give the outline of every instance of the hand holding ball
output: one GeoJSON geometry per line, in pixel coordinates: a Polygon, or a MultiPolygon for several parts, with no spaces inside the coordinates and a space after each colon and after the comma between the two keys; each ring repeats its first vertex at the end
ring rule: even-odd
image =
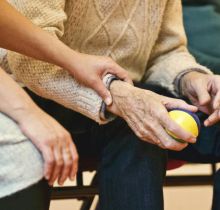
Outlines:
{"type": "MultiPolygon", "coordinates": [[[[173,120],[178,124],[185,130],[192,134],[195,138],[196,137],[199,135],[200,125],[200,121],[196,114],[187,110],[179,109],[174,109],[170,111],[169,110],[169,115],[171,118],[173,120]]],[[[170,136],[176,140],[180,142],[184,143],[184,141],[175,136],[172,132],[168,131],[167,131],[170,136]]]]}

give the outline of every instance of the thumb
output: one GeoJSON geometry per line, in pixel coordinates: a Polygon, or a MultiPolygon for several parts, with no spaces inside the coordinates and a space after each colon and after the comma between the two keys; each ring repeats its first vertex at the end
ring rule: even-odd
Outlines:
{"type": "Polygon", "coordinates": [[[107,89],[101,80],[98,83],[98,80],[93,88],[94,88],[94,89],[100,96],[108,107],[110,105],[112,104],[112,97],[109,90],[107,89]]]}
{"type": "Polygon", "coordinates": [[[129,76],[127,71],[117,64],[115,62],[115,64],[112,68],[108,69],[108,73],[110,73],[116,76],[120,79],[126,82],[131,84],[132,85],[133,85],[133,81],[132,80],[129,76]]]}

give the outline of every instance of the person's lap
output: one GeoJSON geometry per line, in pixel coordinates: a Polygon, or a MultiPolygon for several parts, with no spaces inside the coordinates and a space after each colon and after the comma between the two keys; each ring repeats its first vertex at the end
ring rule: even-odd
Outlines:
{"type": "MultiPolygon", "coordinates": [[[[163,209],[163,196],[162,187],[165,175],[166,167],[166,151],[154,145],[139,140],[123,120],[119,118],[105,125],[99,125],[82,116],[53,103],[54,102],[41,101],[39,104],[44,110],[49,112],[54,117],[63,125],[69,124],[67,129],[72,133],[73,138],[78,150],[80,159],[98,156],[100,162],[98,170],[100,197],[100,209],[107,210],[120,210],[125,209],[130,210],[134,210],[138,209],[142,210],[147,209],[163,209]],[[54,110],[51,110],[52,103],[54,110]],[[82,124],[79,126],[79,121],[82,124]],[[137,192],[134,194],[130,192],[137,192]]],[[[36,100],[36,96],[32,97],[36,100]]]]}
{"type": "MultiPolygon", "coordinates": [[[[101,126],[84,117],[53,102],[45,100],[39,100],[35,95],[31,94],[41,107],[55,118],[62,124],[73,134],[73,138],[81,158],[95,156],[100,158],[99,176],[101,205],[104,210],[113,209],[134,209],[139,207],[133,205],[142,205],[139,203],[147,203],[150,205],[139,209],[162,209],[163,204],[162,191],[163,179],[165,175],[166,155],[166,151],[158,147],[139,140],[128,127],[124,121],[119,118],[108,124],[101,126]],[[138,188],[137,198],[129,191],[137,191],[138,188]],[[134,196],[137,202],[132,199],[131,194],[134,196]],[[151,201],[146,202],[149,197],[152,197],[151,201]],[[108,203],[108,207],[104,205],[108,203]],[[113,206],[109,205],[110,202],[113,206]]],[[[176,152],[168,153],[173,157],[180,156],[180,159],[185,159],[189,160],[190,154],[193,158],[189,161],[201,162],[218,161],[219,156],[219,152],[217,147],[218,127],[206,128],[203,127],[201,132],[200,139],[196,144],[190,146],[181,152],[176,152]],[[210,135],[204,135],[211,132],[213,136],[212,140],[209,139],[210,135]],[[196,152],[201,155],[195,156],[196,152]],[[208,143],[208,147],[203,145],[208,143]],[[208,129],[214,129],[215,131],[208,129]]],[[[158,86],[153,85],[139,84],[139,88],[145,88],[166,96],[174,97],[170,92],[158,86]]],[[[205,118],[200,112],[200,118],[205,118]]]]}

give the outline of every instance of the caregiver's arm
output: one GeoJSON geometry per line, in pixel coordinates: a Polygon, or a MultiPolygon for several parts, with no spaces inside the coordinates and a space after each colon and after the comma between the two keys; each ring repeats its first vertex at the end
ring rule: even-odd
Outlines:
{"type": "Polygon", "coordinates": [[[55,120],[47,114],[40,109],[31,99],[25,92],[22,88],[21,88],[0,68],[0,112],[4,113],[17,122],[17,123],[24,135],[28,137],[41,152],[43,156],[44,160],[44,175],[51,185],[52,185],[57,178],[59,184],[63,184],[67,177],[73,179],[76,175],[78,164],[78,155],[75,146],[69,133],[55,120]]]}
{"type": "Polygon", "coordinates": [[[65,69],[79,82],[93,89],[104,99],[107,104],[111,103],[111,97],[109,91],[105,87],[101,79],[108,73],[111,73],[126,81],[130,81],[126,72],[126,71],[108,58],[102,57],[85,55],[72,50],[64,44],[61,41],[33,24],[4,0],[0,0],[0,47],[21,53],[34,58],[61,66],[65,69]]]}

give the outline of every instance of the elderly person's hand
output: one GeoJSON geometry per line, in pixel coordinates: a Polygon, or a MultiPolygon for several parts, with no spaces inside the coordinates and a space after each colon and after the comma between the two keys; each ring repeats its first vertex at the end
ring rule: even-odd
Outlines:
{"type": "Polygon", "coordinates": [[[182,94],[190,99],[192,103],[193,104],[199,108],[199,110],[205,113],[210,115],[207,120],[203,123],[207,126],[211,126],[212,125],[220,120],[220,76],[216,75],[202,74],[204,73],[194,72],[190,72],[185,75],[181,80],[180,86],[181,85],[182,94]]]}
{"type": "Polygon", "coordinates": [[[188,143],[195,143],[196,138],[189,133],[185,131],[169,117],[167,109],[178,108],[186,109],[190,111],[197,111],[197,107],[189,105],[183,101],[178,99],[174,99],[162,96],[155,93],[151,91],[138,88],[132,86],[124,82],[118,81],[114,81],[111,85],[110,89],[113,97],[113,105],[108,108],[108,110],[117,115],[123,118],[138,137],[143,140],[153,144],[156,144],[162,148],[170,149],[179,151],[186,147],[188,143]],[[187,143],[180,143],[174,140],[166,131],[166,129],[170,131],[175,134],[178,138],[183,139],[187,143]]]}
{"type": "Polygon", "coordinates": [[[53,185],[56,180],[58,180],[58,184],[63,185],[63,184],[67,178],[74,179],[77,172],[78,166],[78,154],[75,146],[69,133],[55,120],[40,109],[36,105],[32,105],[26,109],[16,110],[15,114],[17,119],[18,124],[23,133],[27,136],[40,151],[42,154],[44,161],[44,176],[48,181],[50,185],[53,185]]]}

